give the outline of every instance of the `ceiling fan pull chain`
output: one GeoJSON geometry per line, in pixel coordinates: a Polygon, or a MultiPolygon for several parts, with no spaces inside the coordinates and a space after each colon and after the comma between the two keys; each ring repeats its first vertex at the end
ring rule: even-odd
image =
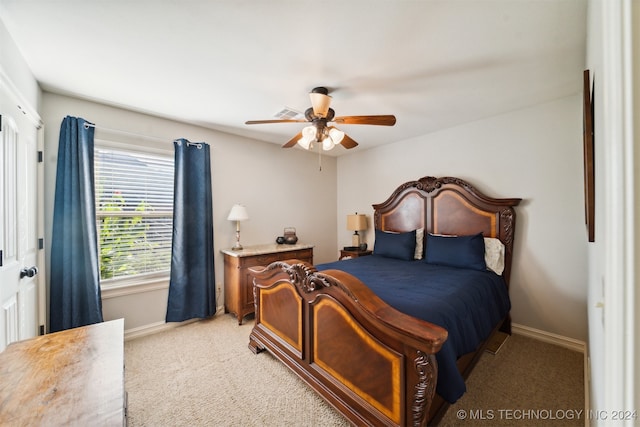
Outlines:
{"type": "Polygon", "coordinates": [[[318,148],[319,158],[319,170],[321,173],[322,169],[322,145],[320,144],[318,144],[319,150],[318,148]]]}

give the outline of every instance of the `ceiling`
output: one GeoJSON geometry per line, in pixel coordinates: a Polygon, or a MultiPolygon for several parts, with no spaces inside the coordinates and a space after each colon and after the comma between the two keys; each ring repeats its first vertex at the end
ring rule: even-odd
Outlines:
{"type": "MultiPolygon", "coordinates": [[[[71,95],[282,145],[302,129],[303,123],[244,125],[247,119],[269,119],[285,107],[302,112],[310,106],[308,91],[317,86],[328,86],[336,115],[395,114],[398,120],[394,127],[339,125],[342,130],[359,143],[357,151],[422,135],[483,118],[580,93],[586,48],[586,0],[334,0],[326,1],[286,0],[187,0],[183,1],[125,0],[0,0],[0,16],[43,90],[71,95]]],[[[327,154],[340,155],[349,152],[340,146],[327,154]]]]}

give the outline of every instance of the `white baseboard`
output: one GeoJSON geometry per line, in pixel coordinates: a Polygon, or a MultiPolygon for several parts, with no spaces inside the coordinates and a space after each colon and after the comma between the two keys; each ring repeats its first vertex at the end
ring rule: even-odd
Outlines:
{"type": "Polygon", "coordinates": [[[512,332],[519,335],[525,336],[545,342],[563,347],[578,352],[585,353],[586,347],[585,342],[571,338],[548,332],[522,325],[514,323],[512,325],[512,332]]]}
{"type": "MultiPolygon", "coordinates": [[[[124,333],[124,339],[125,341],[150,335],[164,331],[193,322],[200,320],[201,319],[192,319],[182,322],[174,322],[168,323],[164,321],[160,321],[138,327],[125,330],[124,333]]],[[[224,311],[224,306],[219,306],[216,310],[216,315],[224,311]]]]}
{"type": "Polygon", "coordinates": [[[184,323],[168,323],[161,321],[157,322],[130,329],[124,330],[124,340],[126,341],[137,338],[150,335],[167,330],[174,328],[183,324],[184,323]]]}

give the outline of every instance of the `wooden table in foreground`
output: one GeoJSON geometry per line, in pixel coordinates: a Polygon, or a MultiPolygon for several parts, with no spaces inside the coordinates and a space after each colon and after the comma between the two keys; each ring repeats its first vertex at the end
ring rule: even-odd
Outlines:
{"type": "Polygon", "coordinates": [[[0,355],[0,425],[57,426],[126,426],[126,399],[124,387],[124,366],[123,319],[119,319],[49,334],[10,344],[0,355]]]}

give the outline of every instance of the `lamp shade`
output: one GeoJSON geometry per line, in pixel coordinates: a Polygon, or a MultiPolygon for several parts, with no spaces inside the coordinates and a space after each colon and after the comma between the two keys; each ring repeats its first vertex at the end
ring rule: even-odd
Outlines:
{"type": "Polygon", "coordinates": [[[323,140],[322,144],[323,150],[328,151],[334,148],[335,144],[332,139],[328,136],[323,140]]]}
{"type": "Polygon", "coordinates": [[[248,213],[245,206],[238,204],[234,204],[227,218],[227,220],[234,221],[241,221],[248,220],[249,218],[248,213]]]}
{"type": "Polygon", "coordinates": [[[334,144],[338,144],[343,140],[345,133],[334,127],[331,127],[329,131],[329,136],[333,142],[334,144]]]}
{"type": "Polygon", "coordinates": [[[311,125],[303,128],[302,133],[302,137],[296,142],[301,146],[306,149],[310,149],[311,143],[315,141],[316,137],[316,128],[311,125]]]}
{"type": "Polygon", "coordinates": [[[351,231],[359,231],[367,229],[367,222],[366,215],[362,214],[356,214],[350,215],[347,216],[347,229],[351,231]]]}
{"type": "Polygon", "coordinates": [[[315,115],[323,118],[327,116],[331,99],[326,88],[314,88],[310,94],[310,98],[313,110],[315,115]]]}

